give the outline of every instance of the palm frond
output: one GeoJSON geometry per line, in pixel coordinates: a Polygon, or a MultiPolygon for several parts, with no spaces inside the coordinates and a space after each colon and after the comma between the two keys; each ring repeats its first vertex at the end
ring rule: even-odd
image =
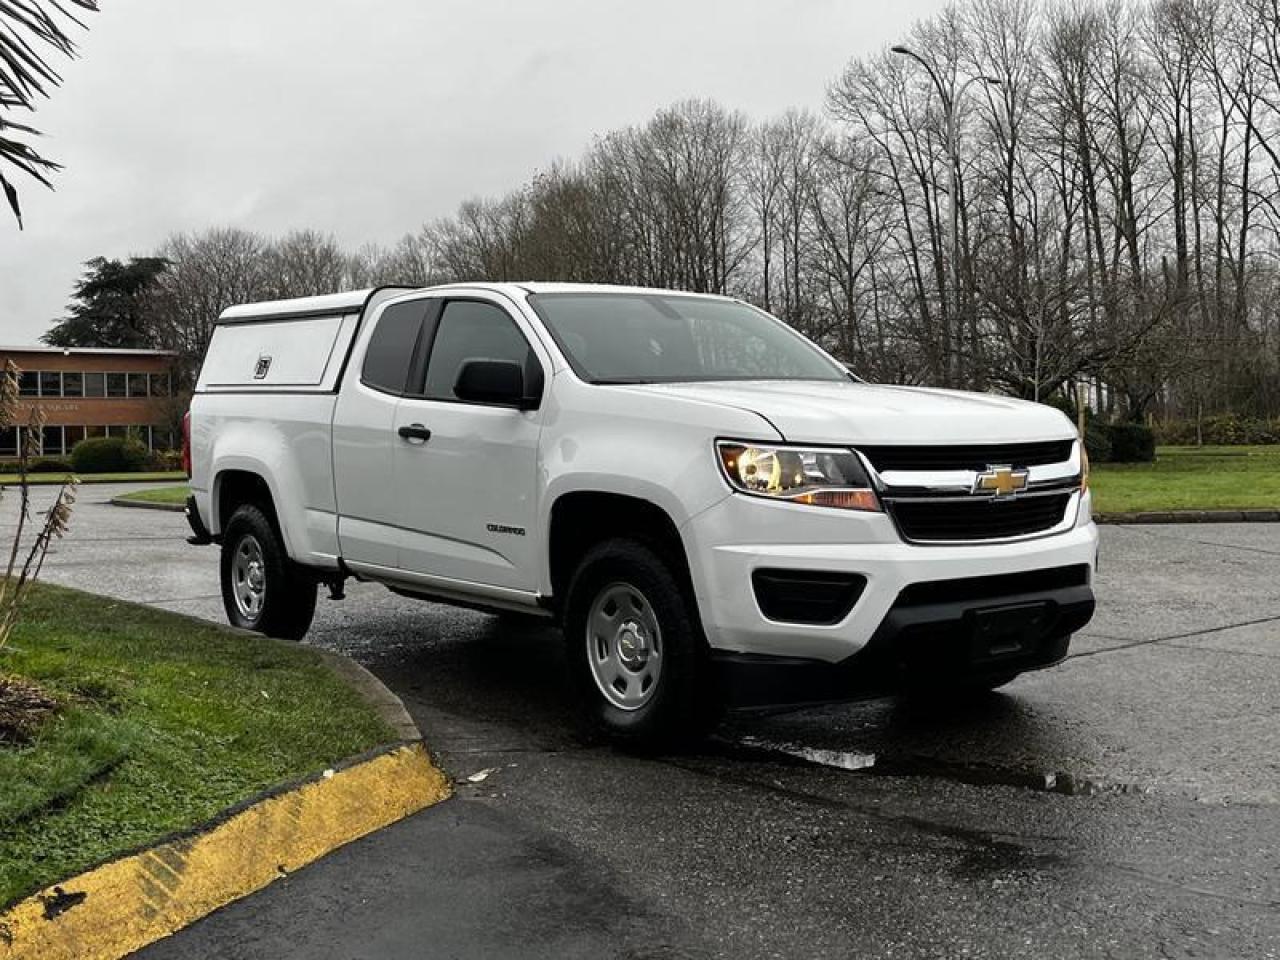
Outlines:
{"type": "MultiPolygon", "coordinates": [[[[75,57],[76,47],[66,30],[68,23],[84,28],[84,23],[73,13],[75,9],[92,12],[98,11],[98,0],[0,0],[0,167],[6,165],[15,168],[43,185],[53,187],[49,175],[61,168],[58,164],[43,157],[29,144],[3,136],[5,130],[35,137],[40,133],[34,127],[7,119],[4,112],[20,109],[32,112],[38,99],[47,97],[50,91],[61,83],[61,77],[49,62],[52,55],[75,57]]],[[[0,172],[0,187],[21,228],[22,222],[16,186],[0,172]]]]}

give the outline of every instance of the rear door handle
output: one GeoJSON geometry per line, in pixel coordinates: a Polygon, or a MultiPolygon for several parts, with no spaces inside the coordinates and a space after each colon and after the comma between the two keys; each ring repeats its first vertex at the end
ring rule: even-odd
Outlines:
{"type": "Polygon", "coordinates": [[[432,432],[420,423],[411,424],[400,426],[397,431],[400,438],[411,443],[416,441],[422,443],[424,443],[430,439],[432,432]]]}

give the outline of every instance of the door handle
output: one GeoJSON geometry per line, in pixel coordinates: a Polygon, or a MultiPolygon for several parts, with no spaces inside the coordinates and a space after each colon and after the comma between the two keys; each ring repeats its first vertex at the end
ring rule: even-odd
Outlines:
{"type": "Polygon", "coordinates": [[[400,426],[397,431],[400,438],[411,443],[416,441],[420,443],[424,443],[430,439],[431,431],[421,424],[415,423],[412,424],[400,426]]]}

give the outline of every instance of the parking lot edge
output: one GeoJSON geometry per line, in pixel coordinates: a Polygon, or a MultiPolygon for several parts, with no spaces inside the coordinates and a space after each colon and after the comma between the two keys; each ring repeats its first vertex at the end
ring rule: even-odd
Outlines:
{"type": "Polygon", "coordinates": [[[396,743],[297,783],[271,791],[229,810],[212,823],[103,865],[37,893],[0,915],[0,960],[116,960],[172,934],[225,905],[261,889],[342,846],[411,815],[449,796],[449,780],[434,764],[421,741],[396,743]]]}

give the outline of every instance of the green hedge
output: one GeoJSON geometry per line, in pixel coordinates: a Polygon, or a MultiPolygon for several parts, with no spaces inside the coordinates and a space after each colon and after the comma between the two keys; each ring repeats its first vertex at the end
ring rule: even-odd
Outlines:
{"type": "Polygon", "coordinates": [[[1144,424],[1130,423],[1108,424],[1106,428],[1109,435],[1111,450],[1109,462],[1120,463],[1153,462],[1155,458],[1155,438],[1153,430],[1144,424]]]}
{"type": "Polygon", "coordinates": [[[1112,451],[1112,443],[1109,431],[1103,423],[1091,422],[1086,427],[1084,439],[1086,451],[1091,463],[1105,463],[1111,461],[1112,451]]]}
{"type": "Polygon", "coordinates": [[[1200,423],[1199,435],[1195,420],[1179,420],[1156,424],[1154,428],[1157,443],[1172,445],[1194,445],[1199,440],[1208,445],[1255,445],[1280,444],[1280,419],[1267,419],[1240,417],[1234,414],[1225,414],[1204,418],[1200,423]]]}
{"type": "Polygon", "coordinates": [[[121,437],[97,437],[86,439],[76,444],[71,453],[71,463],[76,473],[129,472],[142,471],[148,468],[150,455],[145,445],[136,439],[121,437]]]}
{"type": "Polygon", "coordinates": [[[73,469],[69,461],[61,459],[49,458],[35,460],[29,467],[29,472],[34,474],[49,473],[70,473],[73,469]]]}

